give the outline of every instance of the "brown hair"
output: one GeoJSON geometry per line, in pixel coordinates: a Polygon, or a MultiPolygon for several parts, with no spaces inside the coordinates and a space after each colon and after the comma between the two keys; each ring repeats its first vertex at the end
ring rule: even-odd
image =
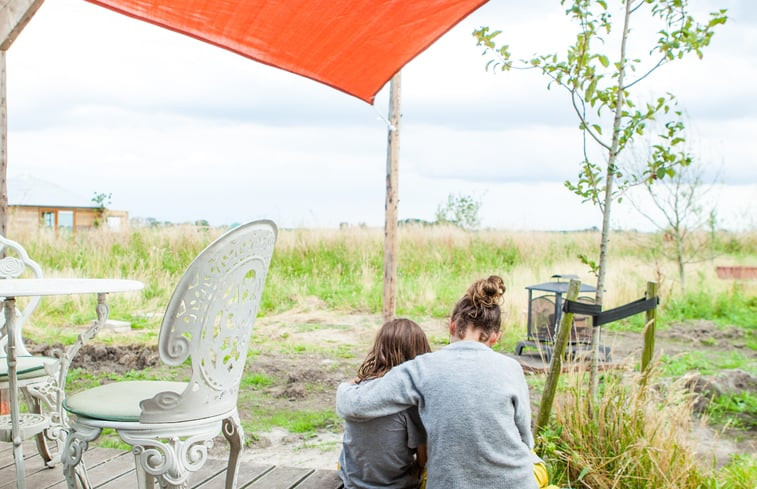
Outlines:
{"type": "Polygon", "coordinates": [[[408,319],[400,318],[385,323],[378,332],[372,348],[358,370],[358,379],[362,381],[366,379],[380,377],[387,373],[391,368],[417,356],[431,351],[429,343],[425,334],[418,324],[408,319]]]}
{"type": "Polygon", "coordinates": [[[450,320],[455,323],[455,333],[458,337],[463,338],[469,326],[481,330],[481,336],[479,341],[485,342],[495,333],[500,332],[501,316],[500,304],[506,289],[502,277],[493,275],[485,279],[478,280],[470,286],[465,294],[456,304],[450,320]]]}

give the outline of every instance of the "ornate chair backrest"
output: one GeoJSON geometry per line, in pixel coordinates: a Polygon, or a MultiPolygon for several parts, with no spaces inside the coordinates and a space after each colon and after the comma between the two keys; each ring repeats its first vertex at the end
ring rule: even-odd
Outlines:
{"type": "MultiPolygon", "coordinates": [[[[18,243],[0,235],[0,279],[23,278],[43,278],[42,269],[34,260],[30,259],[24,248],[18,243]]],[[[41,297],[32,297],[23,308],[17,305],[16,310],[17,311],[15,333],[15,341],[17,356],[26,356],[30,355],[26,349],[22,340],[22,328],[39,303],[41,297]]],[[[0,325],[2,325],[0,336],[0,351],[5,355],[7,344],[7,340],[4,315],[0,312],[0,325]]]]}
{"type": "Polygon", "coordinates": [[[192,377],[185,391],[179,395],[169,392],[164,392],[141,402],[141,423],[152,423],[193,420],[224,414],[235,408],[251,335],[261,298],[277,235],[276,225],[272,221],[262,220],[242,225],[224,234],[208,246],[190,265],[180,280],[169,302],[160,330],[159,349],[162,361],[167,365],[178,366],[190,358],[192,369],[192,377]]]}

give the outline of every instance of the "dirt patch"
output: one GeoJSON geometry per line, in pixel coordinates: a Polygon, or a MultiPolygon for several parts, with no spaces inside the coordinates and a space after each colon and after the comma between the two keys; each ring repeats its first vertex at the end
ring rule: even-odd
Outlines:
{"type": "MultiPolygon", "coordinates": [[[[84,344],[72,361],[71,368],[85,368],[93,373],[112,372],[119,374],[123,374],[131,370],[139,370],[160,365],[159,353],[156,346],[134,345],[105,345],[96,343],[84,344]]],[[[59,352],[63,351],[62,345],[58,344],[53,345],[35,344],[28,342],[27,349],[33,354],[53,357],[59,352]]]]}
{"type": "MultiPolygon", "coordinates": [[[[672,323],[662,331],[657,331],[655,337],[655,350],[660,354],[674,355],[695,350],[712,353],[721,353],[737,350],[750,359],[757,359],[757,351],[747,348],[747,342],[750,338],[750,333],[741,328],[731,327],[720,327],[712,321],[702,320],[692,320],[688,321],[672,323]]],[[[613,356],[617,360],[631,359],[640,354],[643,347],[643,338],[640,333],[620,332],[605,332],[603,336],[603,343],[611,347],[613,356]]]]}
{"type": "MultiPolygon", "coordinates": [[[[246,368],[247,375],[259,374],[269,380],[258,385],[243,386],[239,403],[241,418],[250,420],[259,410],[287,412],[294,409],[320,411],[333,409],[335,392],[339,383],[353,377],[381,322],[378,315],[325,312],[322,304],[313,302],[279,315],[260,319],[257,323],[246,368]]],[[[316,435],[293,434],[278,428],[269,432],[248,433],[244,459],[252,462],[331,469],[335,467],[341,447],[341,432],[337,426],[319,431],[316,435]]],[[[671,355],[695,350],[714,354],[738,349],[750,359],[757,358],[757,353],[747,347],[747,333],[738,328],[721,328],[708,321],[688,321],[671,325],[656,335],[656,351],[671,355]]],[[[103,346],[94,342],[83,347],[72,365],[96,372],[114,372],[118,373],[158,366],[160,362],[156,347],[139,345],[103,346]]],[[[718,430],[700,424],[692,433],[703,457],[723,463],[734,453],[757,453],[757,430],[718,430]]],[[[639,333],[605,332],[602,343],[611,347],[614,361],[638,362],[642,347],[642,338],[639,333]]],[[[742,388],[754,393],[755,385],[735,374],[718,379],[706,377],[704,381],[722,387],[733,384],[732,388],[742,388]]],[[[432,340],[446,337],[444,320],[432,319],[420,324],[432,340]]],[[[30,349],[35,353],[50,355],[53,348],[45,345],[32,345],[30,349]]],[[[212,455],[222,457],[227,444],[220,437],[212,455]]],[[[533,392],[534,405],[538,406],[539,394],[533,392]]]]}

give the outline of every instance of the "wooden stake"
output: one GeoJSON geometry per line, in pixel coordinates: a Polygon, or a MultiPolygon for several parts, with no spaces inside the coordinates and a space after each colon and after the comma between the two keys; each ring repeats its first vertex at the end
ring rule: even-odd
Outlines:
{"type": "MultiPolygon", "coordinates": [[[[646,311],[646,324],[644,330],[644,346],[641,358],[641,369],[642,373],[646,372],[652,361],[654,355],[655,335],[656,325],[657,307],[646,311]]],[[[658,284],[652,281],[647,282],[646,297],[649,299],[657,296],[658,290],[658,284]]]]}
{"type": "Polygon", "coordinates": [[[384,254],[384,284],[382,313],[385,322],[394,319],[396,312],[396,294],[397,272],[398,246],[397,220],[398,212],[398,176],[399,148],[400,104],[401,75],[399,71],[390,81],[390,96],[389,119],[386,171],[385,229],[384,254]]]}
{"type": "MultiPolygon", "coordinates": [[[[555,342],[548,375],[546,381],[540,404],[535,427],[535,435],[538,435],[547,425],[549,421],[559,378],[562,370],[562,360],[565,352],[572,327],[574,314],[572,313],[563,313],[561,319],[555,342]]],[[[581,284],[580,280],[571,279],[569,285],[566,297],[566,300],[573,301],[577,299],[580,289],[581,284]]]]}

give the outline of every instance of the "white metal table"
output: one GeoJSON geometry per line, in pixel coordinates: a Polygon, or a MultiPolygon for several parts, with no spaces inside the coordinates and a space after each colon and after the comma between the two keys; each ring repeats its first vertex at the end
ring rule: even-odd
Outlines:
{"type": "Polygon", "coordinates": [[[15,301],[17,297],[52,296],[84,294],[97,294],[96,312],[97,318],[86,332],[82,333],[74,344],[70,346],[62,353],[58,374],[58,386],[56,400],[57,422],[61,424],[65,423],[65,414],[62,408],[62,390],[65,386],[65,379],[70,362],[84,343],[96,335],[107,321],[109,310],[105,300],[107,294],[141,290],[144,285],[139,281],[116,279],[45,278],[25,279],[24,278],[0,280],[0,296],[3,300],[6,332],[8,338],[6,359],[8,368],[10,416],[0,416],[0,440],[12,442],[17,476],[17,489],[25,489],[22,442],[24,438],[41,432],[50,426],[51,420],[47,415],[19,414],[18,394],[17,363],[15,339],[15,301]],[[8,417],[11,423],[8,429],[8,417]]]}

